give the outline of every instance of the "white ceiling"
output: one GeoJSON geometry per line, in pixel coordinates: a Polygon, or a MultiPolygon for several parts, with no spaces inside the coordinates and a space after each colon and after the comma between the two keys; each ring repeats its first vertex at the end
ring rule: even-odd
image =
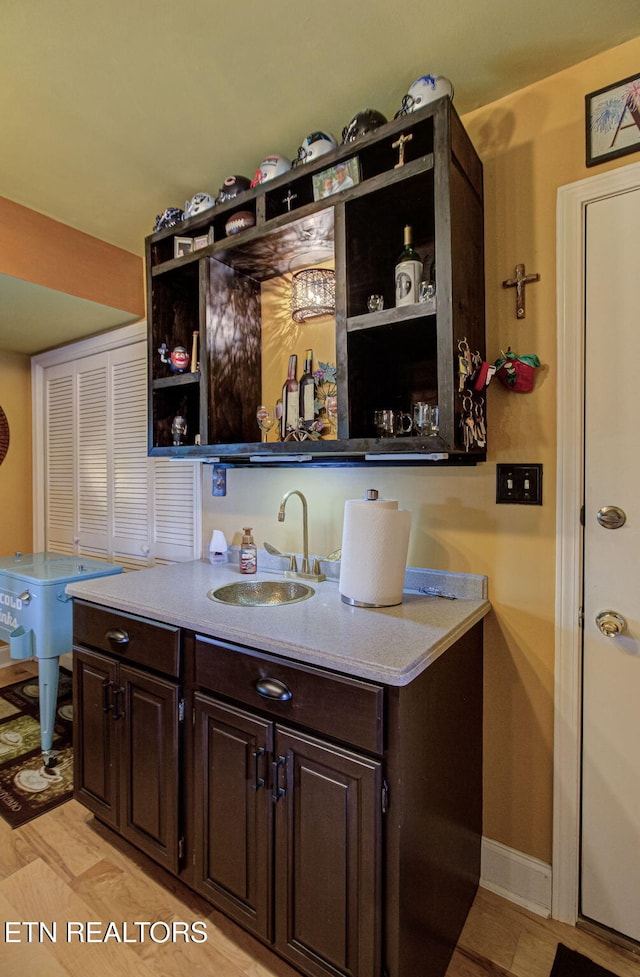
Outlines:
{"type": "MultiPolygon", "coordinates": [[[[143,255],[144,237],[152,231],[156,214],[169,206],[180,206],[198,190],[216,193],[225,177],[235,172],[251,177],[263,157],[274,152],[292,158],[306,133],[325,128],[337,136],[358,110],[372,106],[392,118],[412,80],[427,71],[448,76],[455,86],[455,105],[461,114],[640,34],[640,0],[445,0],[408,3],[404,0],[274,0],[270,2],[206,0],[2,0],[0,7],[0,195],[134,253],[143,255]]],[[[30,315],[31,350],[55,345],[56,329],[30,315]]],[[[77,309],[86,318],[85,335],[108,316],[101,307],[89,315],[84,302],[77,309]]],[[[25,310],[19,311],[13,282],[13,329],[21,336],[20,317],[29,314],[28,290],[23,295],[25,310]]],[[[11,348],[8,321],[0,306],[0,348],[11,348]]],[[[0,280],[0,303],[8,285],[0,280]]],[[[40,318],[42,296],[35,297],[40,318]]],[[[122,321],[114,311],[112,326],[122,321]]]]}

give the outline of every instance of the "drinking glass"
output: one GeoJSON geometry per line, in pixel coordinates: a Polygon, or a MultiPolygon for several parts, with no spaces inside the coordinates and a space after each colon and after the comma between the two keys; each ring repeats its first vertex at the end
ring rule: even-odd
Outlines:
{"type": "Polygon", "coordinates": [[[265,405],[261,405],[257,408],[256,415],[257,422],[262,434],[262,442],[265,443],[268,439],[268,433],[274,426],[276,418],[265,405]]]}
{"type": "Polygon", "coordinates": [[[378,437],[396,437],[410,433],[412,426],[412,420],[410,415],[399,410],[387,409],[382,409],[374,411],[374,424],[376,431],[378,437]]]}
{"type": "Polygon", "coordinates": [[[431,405],[425,402],[414,402],[412,409],[412,414],[413,428],[419,436],[425,436],[436,435],[439,431],[439,410],[437,405],[431,405]]]}
{"type": "Polygon", "coordinates": [[[419,436],[424,436],[430,433],[430,410],[429,405],[425,402],[414,402],[412,409],[413,428],[419,436]]]}
{"type": "Polygon", "coordinates": [[[367,303],[367,307],[370,312],[375,312],[382,311],[384,306],[384,299],[382,295],[378,294],[373,294],[368,296],[367,303]]]}

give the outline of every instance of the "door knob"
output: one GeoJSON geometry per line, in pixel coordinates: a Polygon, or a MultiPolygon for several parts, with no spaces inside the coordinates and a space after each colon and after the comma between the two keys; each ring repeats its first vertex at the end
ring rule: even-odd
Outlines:
{"type": "Polygon", "coordinates": [[[598,522],[603,528],[610,529],[617,529],[622,527],[626,521],[626,513],[620,507],[612,505],[608,505],[600,508],[596,517],[598,522]]]}
{"type": "Polygon", "coordinates": [[[602,634],[608,637],[614,637],[623,633],[626,629],[626,621],[623,616],[611,610],[602,611],[597,615],[595,620],[598,627],[602,634]]]}

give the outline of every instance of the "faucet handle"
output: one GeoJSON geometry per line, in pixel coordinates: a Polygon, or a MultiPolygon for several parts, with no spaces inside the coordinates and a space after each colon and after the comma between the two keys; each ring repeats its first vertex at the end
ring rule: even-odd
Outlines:
{"type": "Polygon", "coordinates": [[[290,557],[289,571],[296,572],[298,571],[297,563],[297,559],[295,554],[291,554],[290,557]]]}

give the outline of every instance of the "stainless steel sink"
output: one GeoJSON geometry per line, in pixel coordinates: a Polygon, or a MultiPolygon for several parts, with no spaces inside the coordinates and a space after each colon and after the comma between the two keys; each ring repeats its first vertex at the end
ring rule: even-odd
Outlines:
{"type": "Polygon", "coordinates": [[[287,604],[303,601],[313,596],[315,592],[313,588],[303,583],[289,579],[283,580],[278,579],[270,581],[242,581],[229,584],[208,592],[207,596],[212,600],[239,606],[262,606],[287,604]]]}

